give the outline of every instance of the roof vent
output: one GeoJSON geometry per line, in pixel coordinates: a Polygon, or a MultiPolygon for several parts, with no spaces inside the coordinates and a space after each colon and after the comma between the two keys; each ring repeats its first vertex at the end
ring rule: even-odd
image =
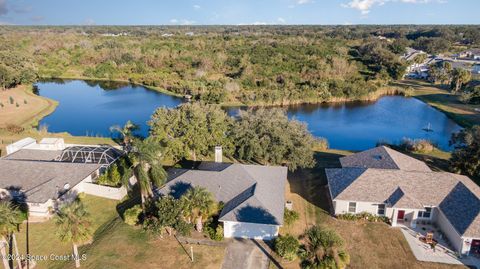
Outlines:
{"type": "Polygon", "coordinates": [[[70,189],[70,185],[71,184],[67,183],[63,186],[64,190],[66,190],[70,189]]]}
{"type": "Polygon", "coordinates": [[[373,158],[377,160],[381,160],[384,158],[380,155],[374,155],[373,158]]]}

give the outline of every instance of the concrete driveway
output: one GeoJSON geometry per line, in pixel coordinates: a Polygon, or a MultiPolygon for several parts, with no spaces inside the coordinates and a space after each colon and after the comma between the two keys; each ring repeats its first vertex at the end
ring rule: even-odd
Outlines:
{"type": "Polygon", "coordinates": [[[264,247],[264,243],[248,239],[233,239],[228,243],[224,260],[222,265],[222,269],[268,269],[269,261],[266,251],[269,251],[264,247]]]}

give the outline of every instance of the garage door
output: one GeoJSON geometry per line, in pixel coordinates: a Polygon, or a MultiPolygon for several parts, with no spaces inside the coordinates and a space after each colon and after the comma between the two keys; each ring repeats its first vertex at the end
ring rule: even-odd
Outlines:
{"type": "Polygon", "coordinates": [[[236,222],[224,222],[224,236],[227,238],[241,238],[258,239],[269,240],[277,237],[278,233],[278,226],[274,225],[259,224],[236,222]]]}

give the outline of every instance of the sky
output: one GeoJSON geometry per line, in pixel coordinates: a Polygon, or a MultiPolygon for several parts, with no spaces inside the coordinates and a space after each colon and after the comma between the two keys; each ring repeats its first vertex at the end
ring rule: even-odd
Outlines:
{"type": "Polygon", "coordinates": [[[361,24],[480,24],[480,0],[234,0],[96,0],[0,0],[0,24],[25,25],[233,25],[256,24],[260,25],[269,24],[316,24],[323,25],[336,24],[340,25],[361,24]]]}

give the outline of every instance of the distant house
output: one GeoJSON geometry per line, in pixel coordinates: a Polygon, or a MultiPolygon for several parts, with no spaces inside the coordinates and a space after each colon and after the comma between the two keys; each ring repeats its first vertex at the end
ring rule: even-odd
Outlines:
{"type": "Polygon", "coordinates": [[[472,69],[472,73],[479,74],[480,74],[480,64],[477,64],[473,66],[472,69]]]}
{"type": "Polygon", "coordinates": [[[407,226],[415,227],[420,222],[428,222],[435,223],[443,232],[457,251],[463,254],[478,253],[480,246],[480,187],[467,177],[455,174],[443,172],[433,172],[422,162],[386,147],[379,147],[339,159],[343,168],[333,169],[326,169],[329,190],[333,204],[334,214],[338,214],[368,212],[376,215],[385,216],[391,220],[392,226],[407,226]]]}
{"type": "Polygon", "coordinates": [[[461,58],[467,58],[476,60],[480,60],[480,49],[476,48],[478,49],[473,49],[467,50],[458,54],[458,57],[461,58]]]}
{"type": "Polygon", "coordinates": [[[26,138],[7,146],[7,155],[0,159],[0,199],[20,199],[28,204],[30,216],[49,217],[52,213],[62,202],[74,199],[78,193],[84,192],[106,198],[120,198],[126,194],[126,190],[110,188],[93,184],[99,175],[123,154],[120,150],[109,146],[93,146],[71,145],[65,144],[62,138],[46,138],[37,143],[35,139],[26,138]]]}
{"type": "Polygon", "coordinates": [[[225,163],[221,162],[221,158],[216,158],[216,162],[202,162],[197,169],[170,169],[168,183],[159,191],[163,195],[169,194],[176,198],[180,198],[190,187],[199,186],[206,188],[218,202],[223,202],[224,206],[218,221],[223,222],[225,238],[249,238],[269,240],[278,236],[279,227],[283,225],[283,217],[285,205],[284,193],[287,176],[287,167],[282,167],[225,163]]]}

